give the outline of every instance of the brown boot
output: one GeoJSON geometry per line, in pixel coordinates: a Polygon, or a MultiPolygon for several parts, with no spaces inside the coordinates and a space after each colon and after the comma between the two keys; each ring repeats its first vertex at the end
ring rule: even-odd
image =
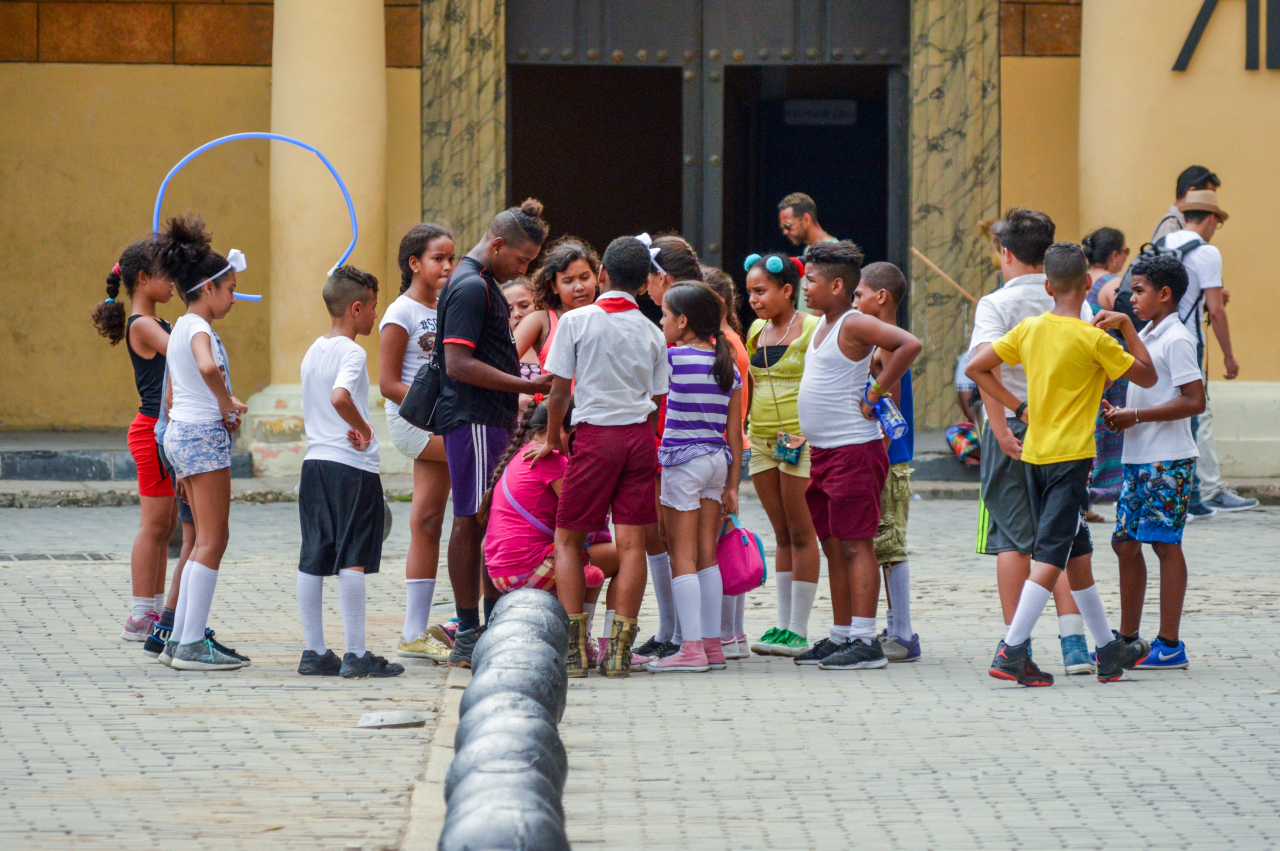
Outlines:
{"type": "Polygon", "coordinates": [[[566,663],[566,674],[568,678],[587,678],[589,667],[586,644],[588,640],[587,627],[588,614],[570,614],[570,631],[569,648],[566,663]]]}
{"type": "Polygon", "coordinates": [[[629,677],[633,643],[638,634],[638,624],[636,619],[615,614],[606,653],[599,666],[599,671],[609,678],[629,677]]]}

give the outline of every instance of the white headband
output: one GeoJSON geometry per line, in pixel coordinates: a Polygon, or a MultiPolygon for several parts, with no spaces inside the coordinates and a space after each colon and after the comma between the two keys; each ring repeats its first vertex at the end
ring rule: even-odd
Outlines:
{"type": "Polygon", "coordinates": [[[652,266],[663,275],[667,274],[657,261],[657,257],[660,252],[660,249],[652,245],[653,240],[647,232],[634,237],[639,241],[646,246],[650,254],[652,266]]]}
{"type": "Polygon", "coordinates": [[[213,281],[230,271],[243,272],[247,269],[247,262],[243,252],[238,249],[232,248],[227,255],[228,264],[221,270],[217,273],[203,280],[188,290],[188,294],[193,293],[204,285],[213,281]]]}

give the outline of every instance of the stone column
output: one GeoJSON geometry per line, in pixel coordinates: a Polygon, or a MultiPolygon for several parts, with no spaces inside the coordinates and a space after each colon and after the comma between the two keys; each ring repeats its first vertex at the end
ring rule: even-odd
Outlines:
{"type": "MultiPolygon", "coordinates": [[[[386,281],[386,146],[387,126],[384,0],[276,0],[274,7],[271,130],[313,144],[332,162],[351,193],[360,230],[357,248],[348,261],[386,281]]],[[[271,245],[270,338],[271,385],[251,398],[247,434],[257,475],[289,475],[298,472],[305,449],[300,396],[300,363],[308,347],[331,324],[320,294],[328,272],[350,240],[349,216],[339,188],[317,156],[301,148],[272,141],[270,177],[270,241],[271,245]]],[[[389,294],[385,287],[380,299],[385,303],[389,294]]]]}
{"type": "MultiPolygon", "coordinates": [[[[976,297],[994,289],[996,278],[989,244],[982,236],[978,222],[998,216],[1000,175],[999,74],[999,0],[916,0],[912,4],[911,243],[976,297]]],[[[924,350],[912,372],[917,425],[937,427],[954,423],[959,415],[952,386],[955,357],[966,348],[972,323],[972,306],[912,257],[912,331],[924,342],[924,350]]]]}
{"type": "Polygon", "coordinates": [[[422,139],[423,220],[447,223],[453,230],[460,255],[470,250],[480,237],[492,216],[507,206],[505,17],[503,0],[452,0],[423,5],[422,139]]]}

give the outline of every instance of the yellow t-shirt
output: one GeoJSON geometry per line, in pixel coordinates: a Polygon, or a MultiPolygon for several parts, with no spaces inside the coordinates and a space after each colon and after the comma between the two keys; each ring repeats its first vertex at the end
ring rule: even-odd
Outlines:
{"type": "Polygon", "coordinates": [[[1043,465],[1095,457],[1094,430],[1105,380],[1120,378],[1130,367],[1135,359],[1104,331],[1078,319],[1045,313],[1024,320],[993,344],[994,351],[1006,364],[1023,365],[1028,381],[1028,428],[1023,444],[1022,461],[1032,464],[1043,465]]]}
{"type": "MultiPolygon", "coordinates": [[[[820,321],[818,316],[801,314],[799,318],[802,325],[801,335],[789,344],[783,356],[777,361],[770,359],[768,369],[751,363],[750,370],[753,382],[749,423],[749,436],[760,443],[776,440],[779,430],[797,436],[800,432],[798,409],[798,391],[808,345],[820,321]]],[[[750,328],[746,342],[748,355],[754,360],[758,349],[759,337],[767,321],[758,318],[750,328]]]]}

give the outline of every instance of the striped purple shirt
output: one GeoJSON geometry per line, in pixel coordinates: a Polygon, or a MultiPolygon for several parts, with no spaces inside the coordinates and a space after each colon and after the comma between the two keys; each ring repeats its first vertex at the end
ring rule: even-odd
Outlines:
{"type": "Polygon", "coordinates": [[[727,392],[721,391],[711,371],[715,360],[715,351],[685,345],[669,348],[667,353],[672,372],[667,400],[665,427],[658,458],[664,467],[674,466],[704,455],[723,451],[728,457],[729,451],[724,435],[727,423],[729,402],[733,391],[741,388],[741,378],[735,366],[733,387],[727,392]]]}

